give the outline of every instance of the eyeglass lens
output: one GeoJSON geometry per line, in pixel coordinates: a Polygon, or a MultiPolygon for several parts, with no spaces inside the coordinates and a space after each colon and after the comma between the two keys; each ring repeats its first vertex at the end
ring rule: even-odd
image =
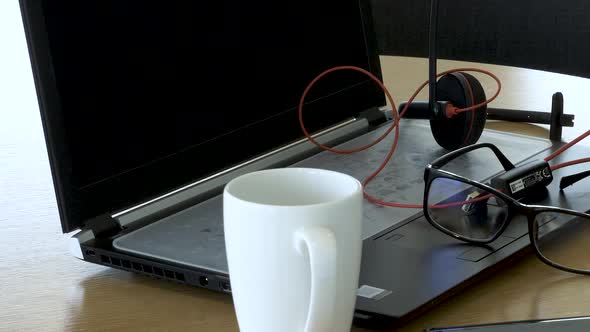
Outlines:
{"type": "Polygon", "coordinates": [[[534,223],[534,240],[539,251],[546,259],[556,264],[572,269],[584,271],[590,271],[590,219],[586,217],[582,217],[564,212],[542,212],[536,215],[534,223]]]}
{"type": "Polygon", "coordinates": [[[504,201],[490,192],[463,182],[448,178],[439,177],[432,181],[429,188],[427,202],[428,206],[427,211],[432,221],[448,231],[472,240],[484,241],[492,239],[502,228],[508,220],[508,207],[504,201]]]}

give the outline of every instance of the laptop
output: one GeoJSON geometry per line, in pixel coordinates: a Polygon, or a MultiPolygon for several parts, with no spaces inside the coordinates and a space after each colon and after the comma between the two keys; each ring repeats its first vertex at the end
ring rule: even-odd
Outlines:
{"type": "MultiPolygon", "coordinates": [[[[362,179],[379,166],[393,138],[386,139],[372,149],[351,155],[335,155],[318,149],[304,138],[299,127],[296,106],[307,83],[324,70],[337,65],[355,65],[382,77],[368,0],[342,0],[279,2],[262,0],[257,2],[221,1],[207,3],[184,1],[108,1],[20,0],[63,233],[70,233],[69,247],[72,255],[85,261],[148,276],[231,294],[231,283],[225,255],[221,191],[231,178],[256,170],[280,167],[313,167],[339,171],[362,179]]],[[[358,324],[393,321],[414,316],[488,273],[528,246],[526,223],[514,222],[501,238],[487,247],[469,246],[430,228],[419,209],[392,209],[364,202],[363,257],[355,317],[358,324]]],[[[364,145],[381,135],[392,124],[383,94],[375,84],[359,74],[341,72],[326,77],[310,92],[304,113],[306,126],[322,144],[346,148],[364,145]]],[[[401,120],[398,149],[393,160],[367,190],[383,200],[405,203],[422,202],[424,168],[430,161],[448,152],[436,145],[426,120],[401,120]]],[[[486,130],[479,141],[495,143],[515,164],[546,155],[560,144],[547,140],[486,130]]],[[[484,180],[502,170],[485,154],[460,158],[450,167],[473,179],[484,180]]],[[[564,203],[554,184],[545,204],[564,203]]],[[[584,200],[578,196],[567,201],[570,208],[585,209],[584,200]]],[[[571,159],[588,151],[576,147],[563,157],[571,159]]]]}

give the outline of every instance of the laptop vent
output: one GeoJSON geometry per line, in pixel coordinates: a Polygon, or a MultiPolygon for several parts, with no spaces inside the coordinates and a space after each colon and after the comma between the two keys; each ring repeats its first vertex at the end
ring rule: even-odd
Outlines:
{"type": "Polygon", "coordinates": [[[125,269],[131,271],[149,275],[158,278],[162,279],[166,279],[178,282],[184,283],[186,282],[185,273],[178,271],[174,271],[170,269],[156,266],[142,262],[135,261],[126,259],[122,259],[108,255],[100,254],[100,260],[102,264],[116,267],[125,269]]]}
{"type": "Polygon", "coordinates": [[[85,249],[85,255],[86,259],[100,264],[146,275],[159,279],[163,279],[180,283],[202,287],[227,293],[231,293],[231,288],[230,281],[226,276],[200,274],[192,271],[183,271],[179,269],[170,268],[169,266],[153,264],[148,261],[140,259],[134,259],[128,256],[114,256],[102,251],[98,252],[93,249],[85,249]]]}

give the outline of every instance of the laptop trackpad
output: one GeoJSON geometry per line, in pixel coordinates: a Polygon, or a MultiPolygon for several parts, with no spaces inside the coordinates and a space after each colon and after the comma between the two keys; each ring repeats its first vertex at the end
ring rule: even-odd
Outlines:
{"type": "Polygon", "coordinates": [[[363,254],[360,281],[361,288],[384,290],[379,294],[386,294],[377,298],[357,296],[357,308],[364,311],[399,317],[433,299],[460,284],[468,277],[483,269],[480,261],[516,239],[503,236],[488,246],[474,246],[455,239],[437,230],[426,221],[424,217],[420,216],[412,221],[387,233],[363,241],[363,254]]]}
{"type": "Polygon", "coordinates": [[[397,248],[408,249],[417,253],[429,255],[443,256],[447,258],[454,257],[466,261],[476,262],[492,254],[516,239],[506,236],[501,236],[490,244],[481,246],[471,245],[447,235],[434,228],[422,215],[416,219],[405,225],[373,239],[372,241],[380,241],[379,246],[390,247],[393,251],[397,248]]]}

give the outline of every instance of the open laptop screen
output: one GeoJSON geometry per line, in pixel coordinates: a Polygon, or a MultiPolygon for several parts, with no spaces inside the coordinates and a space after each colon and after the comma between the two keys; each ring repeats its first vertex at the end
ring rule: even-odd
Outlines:
{"type": "MultiPolygon", "coordinates": [[[[64,231],[75,229],[88,219],[104,213],[114,213],[301,137],[296,118],[296,104],[307,83],[323,70],[336,65],[356,65],[380,74],[367,6],[357,0],[245,1],[229,0],[203,2],[174,0],[167,1],[133,0],[104,1],[22,0],[23,15],[37,87],[64,231]]],[[[353,73],[337,73],[322,81],[310,96],[305,116],[311,130],[317,130],[351,117],[368,108],[384,104],[382,93],[364,77],[353,73]]]]}

